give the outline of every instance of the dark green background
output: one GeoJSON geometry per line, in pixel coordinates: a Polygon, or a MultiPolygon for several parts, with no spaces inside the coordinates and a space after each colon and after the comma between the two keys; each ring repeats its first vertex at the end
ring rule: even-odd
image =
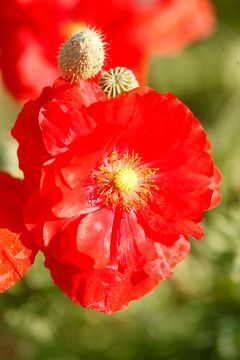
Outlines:
{"type": "MultiPolygon", "coordinates": [[[[192,240],[192,251],[189,257],[175,269],[175,274],[171,279],[164,282],[148,296],[130,304],[128,310],[118,312],[111,316],[84,309],[74,304],[58,289],[53,285],[47,270],[42,266],[43,258],[39,255],[35,264],[26,276],[15,286],[0,296],[0,360],[7,360],[139,360],[143,359],[196,360],[204,359],[235,360],[240,359],[240,111],[240,0],[214,0],[217,11],[218,25],[216,33],[206,41],[193,45],[177,56],[153,59],[149,78],[151,86],[161,91],[171,91],[186,103],[204,125],[212,142],[214,157],[223,174],[222,191],[223,200],[221,206],[207,214],[204,224],[206,235],[202,241],[192,240]]],[[[0,155],[2,166],[16,174],[16,148],[8,133],[19,108],[1,88],[0,93],[0,117],[1,121],[0,146],[0,155]]]]}

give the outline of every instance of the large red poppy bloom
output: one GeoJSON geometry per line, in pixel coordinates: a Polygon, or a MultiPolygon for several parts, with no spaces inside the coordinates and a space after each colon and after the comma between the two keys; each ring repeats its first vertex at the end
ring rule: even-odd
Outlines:
{"type": "Polygon", "coordinates": [[[146,76],[146,61],[149,56],[155,54],[168,54],[179,50],[190,43],[206,36],[213,30],[215,22],[214,12],[209,0],[107,0],[103,1],[97,0],[41,0],[14,0],[8,1],[0,0],[0,65],[5,83],[7,87],[17,99],[24,100],[38,96],[42,87],[52,83],[58,75],[56,60],[56,55],[60,46],[70,34],[84,24],[89,24],[102,30],[111,49],[111,53],[108,57],[105,67],[125,66],[133,70],[136,74],[139,81],[144,83],[146,76]]]}
{"type": "MultiPolygon", "coordinates": [[[[126,307],[129,301],[139,298],[148,292],[162,280],[170,276],[175,265],[186,256],[189,250],[189,235],[199,239],[204,235],[199,223],[204,212],[219,202],[218,186],[220,177],[209,152],[209,143],[203,128],[187,107],[171,94],[159,94],[147,88],[140,88],[110,100],[96,102],[89,106],[76,107],[76,103],[57,98],[46,103],[43,111],[38,112],[41,135],[37,134],[35,148],[41,138],[48,156],[41,169],[42,173],[39,188],[30,198],[25,209],[25,223],[34,236],[37,246],[42,249],[46,257],[46,265],[50,270],[55,282],[74,301],[88,308],[110,313],[126,307]]],[[[22,142],[26,140],[26,134],[21,138],[24,129],[17,126],[14,131],[20,142],[20,149],[24,146],[22,142]]],[[[27,158],[22,157],[19,151],[21,163],[27,163],[27,158]]],[[[26,107],[22,115],[28,118],[26,107]]]]}

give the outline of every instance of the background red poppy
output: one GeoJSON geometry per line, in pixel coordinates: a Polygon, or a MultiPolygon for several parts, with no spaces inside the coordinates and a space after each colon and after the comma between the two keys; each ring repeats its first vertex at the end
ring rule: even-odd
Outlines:
{"type": "Polygon", "coordinates": [[[108,44],[109,51],[107,51],[106,68],[114,66],[125,66],[134,70],[140,83],[146,82],[149,56],[159,54],[167,54],[177,52],[187,45],[208,35],[213,31],[215,23],[215,15],[210,0],[151,0],[147,1],[137,0],[71,0],[67,1],[59,0],[14,0],[8,1],[0,0],[0,65],[5,85],[18,100],[25,101],[38,96],[43,86],[50,85],[59,75],[56,58],[60,46],[72,32],[85,24],[97,27],[102,31],[108,44]]]}

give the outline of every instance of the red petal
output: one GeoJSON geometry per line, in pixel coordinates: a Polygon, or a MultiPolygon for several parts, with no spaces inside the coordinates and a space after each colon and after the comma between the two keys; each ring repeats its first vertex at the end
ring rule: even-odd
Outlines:
{"type": "Polygon", "coordinates": [[[19,144],[18,153],[20,167],[23,171],[25,176],[25,182],[30,191],[34,190],[39,183],[42,164],[50,158],[52,154],[56,154],[63,151],[65,145],[68,145],[71,140],[75,139],[87,134],[94,125],[93,121],[81,115],[78,109],[83,105],[87,106],[96,101],[106,99],[105,95],[97,85],[91,81],[87,80],[83,80],[78,84],[70,84],[61,78],[56,80],[52,87],[44,88],[41,95],[37,100],[28,102],[20,113],[12,130],[12,134],[19,144]],[[67,110],[69,117],[65,125],[66,117],[63,112],[67,110]],[[79,125],[77,120],[79,115],[79,125]],[[84,126],[84,132],[81,126],[84,126]],[[58,100],[57,104],[53,104],[58,100]]]}
{"type": "Polygon", "coordinates": [[[40,176],[42,163],[48,159],[48,155],[44,145],[38,121],[39,110],[45,100],[49,98],[49,89],[45,88],[41,96],[38,101],[30,101],[25,105],[20,113],[12,130],[12,134],[14,138],[18,141],[19,145],[18,150],[18,156],[20,169],[24,172],[26,185],[31,190],[35,188],[36,184],[38,184],[40,176]]]}
{"type": "Polygon", "coordinates": [[[120,271],[125,271],[127,267],[136,270],[142,270],[145,263],[154,260],[158,257],[153,241],[147,238],[144,231],[142,227],[138,224],[137,219],[134,213],[126,213],[118,214],[116,211],[115,220],[115,234],[113,233],[111,248],[111,253],[112,261],[120,271]]]}
{"type": "Polygon", "coordinates": [[[69,144],[73,142],[78,139],[88,135],[92,131],[96,125],[94,120],[88,116],[80,112],[79,108],[76,108],[76,104],[73,102],[55,101],[47,103],[41,111],[39,118],[39,124],[42,131],[42,135],[47,152],[52,156],[56,155],[67,150],[69,144]]]}
{"type": "Polygon", "coordinates": [[[39,190],[32,194],[28,200],[24,212],[24,220],[29,230],[33,231],[39,247],[42,248],[48,244],[54,233],[54,227],[58,228],[58,221],[62,224],[62,220],[79,217],[80,215],[88,213],[97,209],[96,206],[89,205],[89,193],[84,186],[89,175],[90,170],[96,163],[96,154],[92,154],[88,156],[77,158],[72,157],[71,152],[60,155],[54,162],[45,165],[42,169],[42,176],[39,190]],[[41,234],[44,227],[44,236],[41,234]],[[77,164],[73,163],[77,160],[77,164]]]}
{"type": "Polygon", "coordinates": [[[106,100],[107,97],[97,84],[90,80],[81,79],[79,83],[75,84],[71,84],[63,79],[64,78],[59,78],[54,82],[53,87],[54,95],[54,99],[59,100],[63,100],[61,101],[67,102],[71,101],[75,103],[77,109],[83,106],[88,106],[98,101],[106,100]]]}
{"type": "Polygon", "coordinates": [[[14,284],[24,275],[34,262],[34,258],[36,253],[36,249],[30,234],[25,227],[22,218],[23,201],[22,192],[22,181],[15,179],[4,173],[0,173],[0,195],[1,199],[0,214],[0,292],[4,291],[14,284]]]}
{"type": "MultiPolygon", "coordinates": [[[[77,229],[70,223],[64,230],[61,237],[61,245],[62,257],[70,262],[74,259],[74,256],[70,257],[65,255],[69,254],[69,248],[73,246],[77,252],[84,254],[93,259],[95,269],[100,269],[106,267],[110,262],[110,254],[111,240],[113,221],[113,212],[106,209],[102,209],[91,213],[79,219],[77,229]],[[73,241],[73,245],[70,245],[73,241]]],[[[84,264],[79,262],[79,267],[84,268],[84,264]]]]}
{"type": "Polygon", "coordinates": [[[115,311],[125,309],[130,301],[137,299],[143,296],[153,289],[159,282],[172,274],[172,268],[188,254],[190,247],[189,243],[186,239],[182,238],[170,248],[165,247],[162,245],[158,245],[159,261],[145,266],[147,271],[127,271],[123,273],[111,268],[107,268],[103,270],[97,270],[93,269],[89,271],[82,271],[76,266],[54,260],[51,256],[47,255],[45,264],[50,270],[55,283],[75,302],[80,304],[85,307],[110,314],[115,311]],[[156,273],[152,270],[157,269],[156,273]]]}
{"type": "Polygon", "coordinates": [[[219,188],[222,177],[221,173],[216,166],[214,169],[214,176],[212,180],[211,188],[213,189],[213,193],[211,201],[211,203],[210,207],[213,208],[217,206],[220,202],[221,200],[221,196],[219,192],[219,188]]]}

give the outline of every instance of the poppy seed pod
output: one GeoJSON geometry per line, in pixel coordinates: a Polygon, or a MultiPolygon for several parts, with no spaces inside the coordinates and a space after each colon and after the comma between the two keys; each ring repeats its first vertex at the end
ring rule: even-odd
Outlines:
{"type": "Polygon", "coordinates": [[[103,73],[99,81],[99,84],[102,90],[106,93],[109,98],[114,97],[123,93],[127,91],[133,90],[135,88],[139,86],[134,74],[131,70],[124,67],[118,67],[111,69],[108,71],[103,72],[103,73]]]}
{"type": "Polygon", "coordinates": [[[102,68],[104,63],[105,57],[105,52],[104,50],[105,44],[102,38],[101,34],[94,30],[89,28],[85,28],[85,29],[75,34],[69,39],[64,43],[60,50],[58,58],[58,62],[61,73],[66,80],[72,83],[78,83],[80,78],[87,79],[91,78],[97,75],[102,68]]]}

